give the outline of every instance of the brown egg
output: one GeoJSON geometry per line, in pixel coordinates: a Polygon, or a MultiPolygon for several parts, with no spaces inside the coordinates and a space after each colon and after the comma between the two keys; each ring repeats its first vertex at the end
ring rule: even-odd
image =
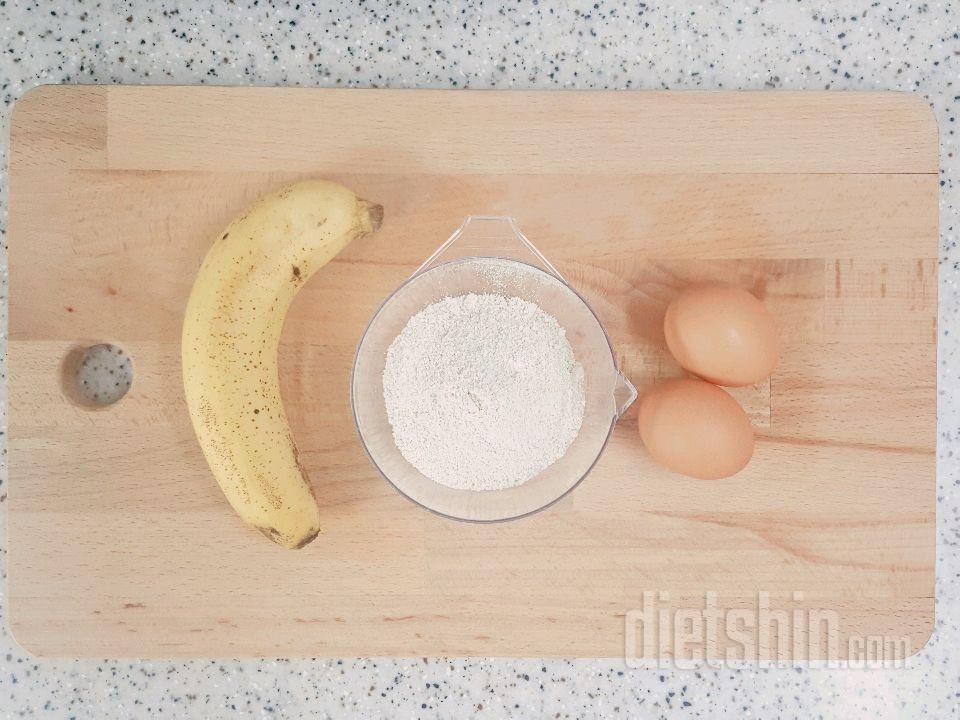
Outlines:
{"type": "Polygon", "coordinates": [[[700,479],[719,479],[733,475],[746,466],[754,451],[754,434],[749,419],[738,403],[722,388],[695,378],[677,378],[661,382],[648,391],[641,400],[639,415],[639,430],[641,438],[653,458],[671,470],[700,479]]]}
{"type": "Polygon", "coordinates": [[[770,314],[761,301],[741,287],[723,283],[713,283],[690,287],[673,300],[667,308],[664,323],[665,338],[670,351],[684,369],[716,384],[728,386],[743,386],[760,382],[769,376],[779,360],[779,346],[776,327],[770,314]]]}

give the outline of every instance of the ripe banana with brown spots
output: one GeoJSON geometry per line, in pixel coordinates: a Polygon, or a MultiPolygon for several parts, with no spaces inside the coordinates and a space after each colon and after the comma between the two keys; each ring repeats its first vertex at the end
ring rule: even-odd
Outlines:
{"type": "Polygon", "coordinates": [[[187,404],[198,440],[213,474],[236,512],[277,544],[296,549],[312,541],[320,531],[319,509],[299,460],[279,392],[278,347],[285,316],[295,295],[311,276],[353,240],[377,229],[382,219],[382,208],[357,197],[351,190],[330,181],[311,180],[288,186],[261,199],[220,234],[204,259],[189,296],[182,332],[182,371],[187,404]]]}

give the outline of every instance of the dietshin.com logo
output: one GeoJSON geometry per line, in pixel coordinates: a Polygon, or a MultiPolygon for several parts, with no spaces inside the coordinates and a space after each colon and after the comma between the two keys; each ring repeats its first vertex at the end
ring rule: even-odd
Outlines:
{"type": "Polygon", "coordinates": [[[703,603],[693,607],[677,607],[667,591],[645,591],[643,595],[643,606],[625,614],[625,661],[629,668],[656,666],[684,669],[705,665],[718,668],[724,663],[757,665],[761,667],[780,666],[802,663],[817,667],[873,668],[878,667],[902,667],[912,651],[909,636],[867,635],[842,635],[839,614],[834,610],[805,608],[803,592],[792,592],[788,609],[771,607],[771,593],[758,591],[755,605],[727,609],[718,605],[718,592],[705,592],[703,603]]]}

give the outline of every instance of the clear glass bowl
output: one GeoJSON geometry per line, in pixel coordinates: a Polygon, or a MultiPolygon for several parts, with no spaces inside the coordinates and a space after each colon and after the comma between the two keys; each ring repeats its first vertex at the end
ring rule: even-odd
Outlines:
{"type": "Polygon", "coordinates": [[[551,505],[578,485],[595,465],[616,423],[636,398],[636,389],[618,369],[613,351],[603,326],[587,303],[521,233],[512,218],[471,217],[405,282],[386,299],[371,320],[358,345],[351,378],[351,401],[358,434],[370,459],[387,481],[411,501],[448,518],[478,522],[496,522],[523,517],[551,505]],[[584,367],[585,409],[581,430],[563,457],[526,482],[511,489],[481,492],[449,488],[424,476],[402,456],[395,444],[385,408],[382,379],[387,350],[409,319],[424,307],[443,298],[470,293],[496,293],[531,300],[556,319],[563,328],[579,363],[584,367]]]}

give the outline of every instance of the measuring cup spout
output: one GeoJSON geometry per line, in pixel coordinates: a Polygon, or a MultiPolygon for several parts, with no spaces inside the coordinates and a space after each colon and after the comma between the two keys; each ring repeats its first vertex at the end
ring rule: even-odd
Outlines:
{"type": "Polygon", "coordinates": [[[616,411],[616,418],[619,420],[627,411],[634,402],[638,395],[637,389],[623,373],[618,371],[616,384],[614,390],[614,400],[616,411]]]}

